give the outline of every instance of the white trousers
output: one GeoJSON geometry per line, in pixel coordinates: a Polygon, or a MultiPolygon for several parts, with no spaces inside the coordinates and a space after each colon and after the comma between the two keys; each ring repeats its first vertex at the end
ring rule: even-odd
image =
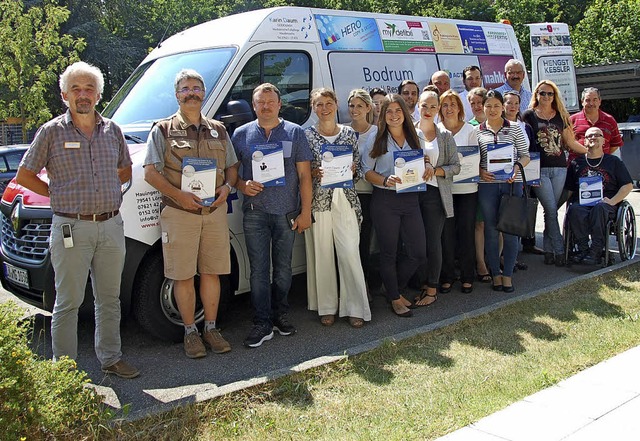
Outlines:
{"type": "Polygon", "coordinates": [[[305,233],[307,276],[308,310],[318,310],[319,315],[333,315],[339,312],[339,317],[356,317],[369,322],[372,318],[367,297],[365,280],[359,256],[359,227],[356,215],[342,189],[334,189],[330,211],[314,212],[316,222],[305,233]],[[334,255],[337,254],[340,292],[338,296],[338,284],[334,255]]]}

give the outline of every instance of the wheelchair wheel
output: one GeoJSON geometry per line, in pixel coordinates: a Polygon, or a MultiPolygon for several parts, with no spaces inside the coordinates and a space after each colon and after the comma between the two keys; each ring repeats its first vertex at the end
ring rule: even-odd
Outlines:
{"type": "Polygon", "coordinates": [[[637,247],[637,238],[635,214],[632,206],[627,201],[623,201],[618,210],[616,222],[616,235],[620,256],[622,261],[623,261],[635,258],[637,247]]]}

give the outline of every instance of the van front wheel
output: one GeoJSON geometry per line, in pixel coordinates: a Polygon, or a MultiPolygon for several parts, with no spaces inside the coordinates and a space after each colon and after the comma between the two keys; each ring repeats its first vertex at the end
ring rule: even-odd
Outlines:
{"type": "MultiPolygon", "coordinates": [[[[161,250],[156,250],[146,258],[140,266],[140,270],[134,290],[133,311],[137,321],[146,332],[160,339],[178,342],[183,341],[184,331],[183,324],[173,291],[174,281],[164,277],[163,260],[161,250]]],[[[195,315],[196,325],[204,320],[204,312],[198,291],[199,283],[199,278],[196,274],[194,282],[196,289],[196,304],[195,315]]],[[[227,297],[226,293],[229,289],[229,281],[227,276],[221,276],[221,297],[227,297]]]]}

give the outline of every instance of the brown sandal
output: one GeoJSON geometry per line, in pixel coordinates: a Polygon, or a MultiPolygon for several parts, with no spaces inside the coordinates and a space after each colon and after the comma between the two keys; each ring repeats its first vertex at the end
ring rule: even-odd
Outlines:
{"type": "Polygon", "coordinates": [[[437,299],[437,291],[433,294],[429,294],[427,290],[428,289],[423,289],[420,294],[420,295],[415,297],[414,304],[415,305],[419,307],[432,305],[437,299]]]}
{"type": "Polygon", "coordinates": [[[349,317],[349,324],[354,328],[362,328],[364,325],[364,320],[360,318],[354,317],[349,317]]]}
{"type": "Polygon", "coordinates": [[[320,321],[323,326],[331,326],[334,324],[335,320],[335,316],[333,315],[324,315],[320,317],[320,321]]]}

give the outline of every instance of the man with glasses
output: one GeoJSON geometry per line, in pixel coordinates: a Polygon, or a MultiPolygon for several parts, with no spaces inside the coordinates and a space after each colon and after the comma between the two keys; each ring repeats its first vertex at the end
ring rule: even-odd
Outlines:
{"type": "Polygon", "coordinates": [[[220,275],[230,273],[230,246],[227,219],[226,200],[237,179],[236,155],[224,125],[203,115],[201,109],[205,94],[204,80],[200,74],[193,70],[185,69],[178,73],[174,81],[175,94],[179,107],[175,114],[156,123],[149,134],[147,154],[144,164],[145,180],[163,194],[160,216],[165,277],[174,280],[174,295],[185,328],[184,351],[188,358],[200,358],[206,356],[206,344],[216,353],[226,353],[232,348],[215,327],[220,297],[220,275]],[[212,167],[215,159],[216,180],[215,199],[209,206],[195,194],[182,188],[183,163],[201,157],[202,163],[212,167]],[[196,296],[194,278],[198,272],[200,280],[199,293],[204,311],[204,328],[201,338],[195,323],[196,296]]]}
{"type": "Polygon", "coordinates": [[[526,75],[526,70],[524,65],[520,60],[514,59],[509,59],[505,65],[505,73],[506,80],[505,84],[496,89],[499,93],[503,94],[510,91],[514,91],[518,93],[520,97],[520,111],[522,115],[528,108],[532,97],[531,91],[525,87],[524,82],[526,75]]]}
{"type": "Polygon", "coordinates": [[[258,119],[237,128],[232,139],[240,162],[236,165],[236,169],[242,164],[242,175],[238,180],[238,189],[244,194],[243,207],[243,225],[250,266],[251,302],[255,311],[252,328],[244,343],[246,347],[255,348],[273,337],[275,329],[282,336],[294,335],[297,329],[289,322],[288,315],[289,308],[287,299],[292,280],[292,256],[295,233],[301,233],[311,226],[311,208],[312,194],[311,161],[313,157],[305,134],[301,127],[278,116],[282,105],[280,91],[272,84],[264,83],[254,89],[252,97],[253,107],[258,119]],[[284,173],[284,185],[265,186],[258,176],[254,176],[252,164],[257,147],[270,144],[282,151],[281,162],[284,173]]]}
{"type": "Polygon", "coordinates": [[[567,214],[579,253],[573,257],[574,263],[582,263],[592,265],[599,264],[602,258],[605,241],[609,239],[606,225],[608,220],[615,218],[618,204],[633,190],[633,184],[629,172],[622,161],[618,157],[603,152],[604,138],[602,130],[596,127],[590,127],[586,132],[584,141],[588,151],[586,155],[577,157],[569,166],[565,186],[569,193],[570,206],[567,214]],[[588,204],[583,198],[583,205],[580,204],[580,193],[585,191],[587,183],[587,178],[591,178],[591,183],[595,177],[597,189],[590,192],[598,192],[600,185],[602,199],[595,203],[588,204]],[[591,246],[589,246],[589,236],[591,236],[591,246]]]}
{"type": "MultiPolygon", "coordinates": [[[[581,101],[583,108],[581,111],[571,116],[571,120],[574,129],[576,140],[585,146],[585,135],[587,130],[592,127],[600,128],[604,136],[603,152],[608,154],[612,154],[623,145],[623,139],[619,131],[617,123],[613,116],[600,110],[601,102],[600,94],[598,89],[594,87],[588,87],[583,90],[581,96],[581,101]]],[[[577,156],[574,152],[570,152],[569,162],[577,156]]]]}

